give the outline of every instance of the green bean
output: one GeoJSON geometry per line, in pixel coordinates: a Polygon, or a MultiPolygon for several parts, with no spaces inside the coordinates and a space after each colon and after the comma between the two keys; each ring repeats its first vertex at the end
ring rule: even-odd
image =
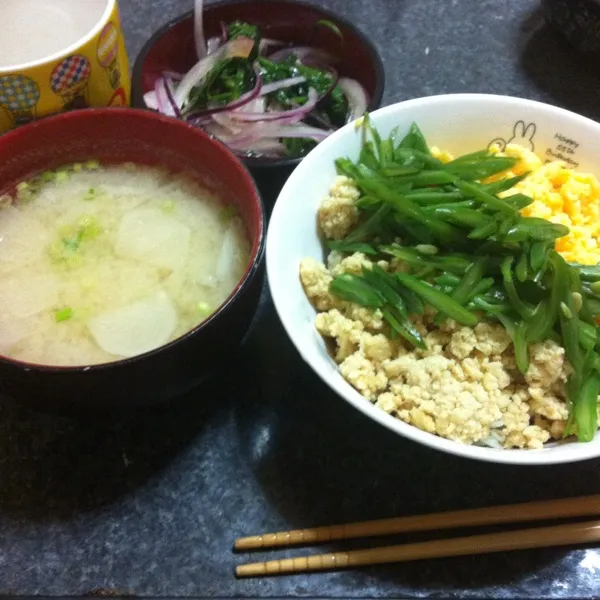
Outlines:
{"type": "Polygon", "coordinates": [[[561,292],[560,309],[558,313],[563,342],[567,358],[572,367],[580,378],[582,375],[581,352],[579,343],[580,329],[580,320],[574,305],[572,294],[572,290],[579,289],[579,284],[578,275],[568,268],[567,264],[561,256],[555,260],[556,269],[555,276],[560,282],[561,292]]]}
{"type": "Polygon", "coordinates": [[[564,225],[552,223],[544,219],[539,219],[531,217],[521,217],[507,233],[504,237],[504,241],[519,242],[529,238],[537,241],[548,242],[564,236],[569,233],[569,229],[564,225]]]}
{"type": "Polygon", "coordinates": [[[380,163],[382,154],[381,149],[382,140],[377,128],[372,125],[371,118],[367,112],[363,117],[362,125],[363,139],[363,148],[369,146],[374,147],[373,154],[377,156],[378,163],[380,163]],[[374,142],[367,142],[365,139],[367,132],[372,136],[374,142]]]}
{"type": "Polygon", "coordinates": [[[363,209],[367,209],[381,206],[381,200],[375,197],[365,195],[367,196],[363,196],[356,201],[356,207],[363,209]]]}
{"type": "Polygon", "coordinates": [[[521,210],[526,207],[533,203],[533,198],[524,194],[516,193],[502,198],[503,201],[518,210],[521,210]]]}
{"type": "Polygon", "coordinates": [[[420,297],[410,290],[404,287],[400,287],[398,290],[400,294],[403,298],[406,304],[407,309],[409,314],[418,315],[423,315],[425,308],[423,303],[420,297]]]}
{"type": "Polygon", "coordinates": [[[376,232],[378,227],[391,211],[392,207],[387,204],[381,204],[383,205],[379,208],[366,220],[358,226],[346,236],[345,241],[350,242],[361,241],[376,232]]]}
{"type": "Polygon", "coordinates": [[[501,322],[510,338],[514,342],[516,334],[516,330],[519,322],[514,319],[513,317],[508,314],[497,314],[496,318],[501,322]]]}
{"type": "Polygon", "coordinates": [[[476,227],[466,236],[470,239],[474,239],[476,240],[489,238],[497,232],[497,223],[494,221],[490,221],[481,225],[476,227]]]}
{"type": "Polygon", "coordinates": [[[378,167],[374,168],[369,166],[365,163],[361,162],[361,163],[357,165],[357,173],[358,177],[367,178],[374,178],[378,177],[378,170],[377,172],[378,167]]]}
{"type": "Polygon", "coordinates": [[[467,257],[459,255],[435,256],[426,256],[419,253],[410,248],[408,248],[395,244],[391,245],[382,245],[379,250],[386,254],[393,256],[406,263],[412,266],[419,267],[423,267],[427,266],[457,274],[462,275],[471,263],[472,261],[467,257]]]}
{"type": "Polygon", "coordinates": [[[414,148],[407,149],[403,148],[397,148],[394,155],[395,162],[414,164],[421,163],[423,169],[427,166],[437,169],[443,168],[444,164],[441,160],[419,150],[414,148]]]}
{"type": "Polygon", "coordinates": [[[528,333],[528,340],[531,342],[535,342],[542,341],[547,335],[550,330],[553,326],[555,322],[550,322],[551,315],[548,313],[549,303],[547,299],[544,299],[537,305],[533,312],[529,322],[528,333]]]}
{"type": "Polygon", "coordinates": [[[454,287],[460,282],[460,278],[455,275],[448,273],[443,273],[443,274],[434,278],[434,282],[439,285],[446,286],[450,286],[454,287]]]}
{"type": "Polygon", "coordinates": [[[448,208],[441,206],[434,206],[424,209],[427,213],[451,222],[458,225],[464,225],[475,228],[486,225],[493,221],[485,215],[475,210],[467,208],[448,208]]]}
{"type": "Polygon", "coordinates": [[[394,277],[385,272],[382,268],[377,265],[373,265],[372,270],[362,266],[362,275],[365,280],[379,290],[386,301],[394,306],[403,317],[407,317],[407,310],[404,301],[396,290],[397,283],[394,277]]]}
{"type": "Polygon", "coordinates": [[[456,241],[461,239],[461,235],[459,231],[450,225],[438,219],[435,219],[424,213],[420,207],[376,181],[372,180],[360,179],[358,183],[365,193],[379,197],[390,205],[399,213],[408,218],[413,219],[426,225],[436,236],[446,241],[456,241]]]}
{"type": "Polygon", "coordinates": [[[529,350],[527,340],[527,324],[525,321],[521,321],[517,326],[515,331],[514,342],[513,340],[516,363],[518,368],[521,373],[526,374],[529,368],[530,359],[529,354],[529,350]]]}
{"type": "Polygon", "coordinates": [[[418,126],[414,121],[410,127],[410,133],[413,137],[413,141],[412,148],[421,152],[429,156],[431,153],[425,138],[422,132],[418,126]]]}
{"type": "Polygon", "coordinates": [[[380,146],[380,164],[384,167],[393,161],[394,156],[393,139],[386,139],[381,141],[380,146]]]}
{"type": "Polygon", "coordinates": [[[578,270],[582,280],[590,282],[600,281],[600,265],[584,265],[577,263],[568,263],[572,266],[578,270]]]}
{"type": "Polygon", "coordinates": [[[481,150],[459,156],[445,164],[449,165],[456,165],[468,163],[476,162],[482,159],[492,156],[488,149],[484,150],[481,150]]]}
{"type": "Polygon", "coordinates": [[[360,168],[361,164],[367,167],[373,171],[378,171],[380,166],[379,161],[375,153],[374,146],[372,142],[364,142],[361,151],[359,155],[359,164],[357,168],[360,168]]]}
{"type": "Polygon", "coordinates": [[[336,171],[340,175],[345,175],[353,179],[358,179],[358,173],[356,165],[348,158],[339,158],[335,160],[336,171]]]}
{"type": "Polygon", "coordinates": [[[383,306],[385,302],[381,293],[374,291],[372,287],[368,286],[361,278],[351,274],[344,274],[335,278],[330,282],[329,289],[333,294],[345,300],[369,307],[374,308],[379,308],[383,306]]]}
{"type": "Polygon", "coordinates": [[[381,169],[381,174],[387,177],[394,177],[415,174],[421,172],[421,169],[413,167],[405,167],[397,165],[386,167],[381,169]]]}
{"type": "Polygon", "coordinates": [[[533,309],[529,306],[520,298],[514,285],[514,281],[512,275],[512,266],[514,259],[513,257],[506,257],[503,261],[501,267],[501,271],[506,292],[511,303],[517,312],[524,318],[531,318],[533,311],[533,309]]]}
{"type": "Polygon", "coordinates": [[[455,301],[463,305],[467,302],[472,291],[476,284],[481,280],[486,264],[486,259],[479,259],[468,267],[463,277],[455,288],[451,296],[455,301]]]}
{"type": "MultiPolygon", "coordinates": [[[[512,188],[517,184],[526,178],[530,173],[529,171],[516,176],[509,178],[503,179],[490,183],[482,185],[482,188],[487,192],[491,194],[496,195],[512,188]]],[[[506,200],[510,197],[506,197],[504,199],[506,200]]]]}
{"type": "MultiPolygon", "coordinates": [[[[463,201],[451,202],[445,202],[434,204],[426,204],[422,207],[425,212],[429,212],[434,211],[437,209],[447,209],[451,210],[459,208],[464,209],[471,209],[477,206],[475,201],[471,200],[461,200],[463,201]]],[[[407,197],[409,196],[407,193],[407,197]]]]}
{"type": "Polygon", "coordinates": [[[498,235],[501,239],[504,244],[509,243],[515,243],[522,240],[506,240],[506,236],[511,230],[517,222],[518,217],[513,215],[500,220],[498,227],[498,235]]]}
{"type": "Polygon", "coordinates": [[[521,283],[527,280],[528,272],[528,258],[527,254],[523,253],[519,258],[516,264],[515,271],[517,278],[521,283]]]}
{"type": "MultiPolygon", "coordinates": [[[[486,259],[479,259],[478,261],[471,264],[467,269],[464,275],[450,295],[451,299],[463,306],[467,303],[474,287],[481,278],[483,273],[486,262],[486,259]]],[[[439,312],[434,319],[434,323],[438,324],[443,321],[443,316],[439,312]]]]}
{"type": "Polygon", "coordinates": [[[453,174],[442,171],[421,171],[420,173],[412,174],[396,177],[396,181],[403,183],[410,183],[415,187],[422,187],[447,183],[454,183],[458,178],[453,174]]]}
{"type": "Polygon", "coordinates": [[[508,157],[486,157],[473,162],[464,162],[457,164],[452,161],[446,164],[445,168],[459,177],[463,180],[472,181],[486,179],[510,168],[516,164],[516,160],[508,157]]]}
{"type": "Polygon", "coordinates": [[[596,371],[592,371],[582,383],[580,392],[578,396],[573,402],[573,406],[577,428],[577,433],[579,441],[588,442],[594,439],[597,429],[597,415],[598,397],[600,390],[600,374],[596,371]]]}
{"type": "Polygon", "coordinates": [[[578,339],[580,344],[585,350],[589,350],[594,348],[598,342],[598,328],[590,324],[580,320],[579,324],[578,339]]]}
{"type": "Polygon", "coordinates": [[[451,192],[435,191],[435,187],[427,190],[416,189],[418,191],[412,191],[405,194],[405,197],[419,204],[434,204],[438,203],[441,204],[445,202],[458,201],[462,200],[465,197],[459,192],[451,192]]]}
{"type": "Polygon", "coordinates": [[[467,196],[472,197],[481,202],[483,205],[488,206],[513,217],[519,214],[516,209],[497,197],[484,191],[479,185],[463,181],[457,181],[454,185],[467,196]]]}
{"type": "Polygon", "coordinates": [[[346,240],[331,240],[326,243],[330,249],[345,253],[349,253],[360,252],[367,255],[377,255],[378,251],[371,245],[361,242],[349,242],[346,240]]]}
{"type": "Polygon", "coordinates": [[[384,298],[392,307],[387,309],[383,313],[386,318],[393,317],[390,322],[401,336],[417,347],[425,349],[426,347],[419,332],[408,318],[408,313],[404,300],[397,290],[398,285],[394,277],[387,273],[377,265],[374,265],[372,270],[363,267],[362,274],[365,280],[379,290],[384,298]]]}
{"type": "Polygon", "coordinates": [[[482,310],[493,315],[498,316],[499,314],[508,313],[511,311],[511,307],[505,303],[493,303],[488,301],[485,297],[481,296],[475,296],[467,306],[469,308],[482,310]]]}
{"type": "Polygon", "coordinates": [[[473,287],[469,295],[469,300],[481,294],[485,294],[493,285],[495,283],[495,279],[492,277],[482,278],[478,283],[476,283],[473,287]]]}
{"type": "Polygon", "coordinates": [[[456,301],[429,284],[423,282],[405,273],[397,273],[396,277],[400,283],[419,295],[424,300],[435,308],[464,325],[473,327],[477,324],[478,320],[476,316],[456,301]]]}
{"type": "Polygon", "coordinates": [[[587,298],[586,301],[587,306],[592,315],[596,316],[600,315],[600,300],[595,299],[591,298],[587,298]]]}
{"type": "Polygon", "coordinates": [[[418,331],[414,327],[412,332],[407,329],[393,313],[391,309],[387,308],[382,308],[382,314],[387,322],[391,325],[392,329],[413,345],[421,349],[426,349],[427,347],[418,331]]]}
{"type": "Polygon", "coordinates": [[[547,261],[547,251],[548,247],[546,243],[542,242],[536,242],[532,244],[530,251],[529,261],[532,271],[536,272],[540,270],[547,261]]]}

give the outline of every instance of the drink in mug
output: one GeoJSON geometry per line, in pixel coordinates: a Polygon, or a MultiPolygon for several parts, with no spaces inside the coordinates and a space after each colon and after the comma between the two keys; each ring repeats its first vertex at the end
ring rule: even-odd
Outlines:
{"type": "Polygon", "coordinates": [[[72,109],[93,106],[126,106],[130,100],[130,83],[127,57],[116,0],[0,0],[0,134],[19,125],[27,123],[37,118],[72,109]]]}

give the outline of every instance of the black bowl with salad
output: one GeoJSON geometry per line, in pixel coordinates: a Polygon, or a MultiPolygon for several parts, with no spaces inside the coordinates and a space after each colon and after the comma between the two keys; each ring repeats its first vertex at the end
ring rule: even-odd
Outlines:
{"type": "Polygon", "coordinates": [[[308,152],[331,133],[362,114],[379,106],[383,94],[384,72],[381,60],[373,44],[352,24],[325,10],[312,5],[286,0],[233,0],[205,6],[202,0],[196,0],[194,10],[165,25],[148,40],[134,63],[132,83],[132,102],[135,107],[149,109],[183,120],[206,131],[227,145],[250,169],[266,201],[273,202],[289,174],[308,152]]]}

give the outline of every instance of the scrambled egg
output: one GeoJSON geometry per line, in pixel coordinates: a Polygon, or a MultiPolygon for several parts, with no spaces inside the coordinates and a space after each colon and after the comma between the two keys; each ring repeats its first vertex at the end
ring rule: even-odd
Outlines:
{"type": "MultiPolygon", "coordinates": [[[[425,431],[462,443],[508,448],[541,448],[546,441],[562,437],[568,413],[563,386],[571,370],[563,348],[549,340],[530,346],[531,364],[525,377],[518,371],[511,340],[501,325],[482,320],[475,328],[465,327],[448,318],[440,327],[433,323],[434,310],[414,320],[427,345],[427,350],[416,349],[399,339],[392,339],[381,313],[340,299],[329,293],[329,285],[333,277],[343,273],[360,273],[362,266],[372,267],[372,261],[361,252],[345,257],[332,251],[327,266],[312,258],[301,260],[300,278],[308,297],[317,310],[316,328],[326,338],[334,341],[334,357],[344,378],[367,399],[386,412],[425,431]]],[[[524,148],[509,145],[503,153],[521,158],[511,174],[532,170],[532,174],[520,183],[515,190],[533,196],[535,201],[524,213],[567,224],[574,232],[557,242],[557,248],[567,259],[589,264],[600,261],[600,248],[596,248],[600,227],[595,216],[600,202],[600,186],[594,177],[565,169],[560,163],[543,164],[537,156],[524,148]]],[[[354,204],[360,193],[351,179],[341,176],[336,178],[318,213],[320,228],[328,239],[341,239],[357,224],[358,212],[354,204]]],[[[402,270],[402,263],[381,260],[377,264],[388,272],[402,270]]],[[[443,160],[451,160],[451,155],[433,148],[432,152],[443,160]]]]}
{"type": "MultiPolygon", "coordinates": [[[[597,264],[600,260],[600,183],[593,174],[581,173],[568,168],[560,161],[553,161],[545,164],[534,152],[515,144],[508,144],[502,153],[497,146],[490,149],[499,155],[519,158],[519,162],[509,173],[503,173],[502,177],[511,177],[530,171],[530,175],[505,194],[523,193],[533,198],[535,202],[521,211],[524,216],[543,218],[569,227],[570,234],[557,240],[555,247],[568,261],[586,264],[597,264]]],[[[445,162],[453,158],[451,154],[432,147],[432,154],[445,162]]]]}

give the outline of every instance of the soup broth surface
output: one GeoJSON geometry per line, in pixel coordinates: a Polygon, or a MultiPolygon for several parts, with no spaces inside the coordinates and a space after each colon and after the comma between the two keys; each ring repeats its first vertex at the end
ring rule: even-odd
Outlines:
{"type": "Polygon", "coordinates": [[[241,219],[211,193],[189,179],[154,168],[130,165],[104,167],[93,162],[48,172],[18,186],[16,198],[1,196],[0,223],[0,353],[11,358],[45,365],[70,366],[98,364],[138,355],[156,348],[185,334],[212,314],[231,293],[244,274],[251,250],[241,219]]]}

